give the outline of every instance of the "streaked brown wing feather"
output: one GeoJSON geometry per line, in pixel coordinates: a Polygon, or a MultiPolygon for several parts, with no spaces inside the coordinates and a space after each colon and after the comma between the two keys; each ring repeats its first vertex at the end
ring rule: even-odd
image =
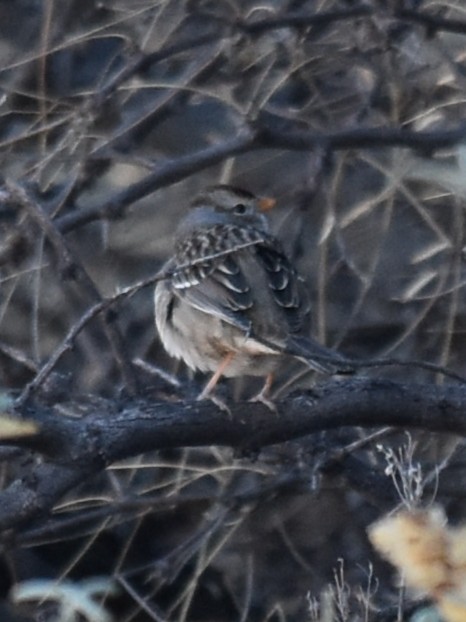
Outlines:
{"type": "Polygon", "coordinates": [[[267,245],[261,245],[255,249],[258,256],[267,273],[267,281],[276,303],[283,308],[291,332],[298,332],[302,327],[304,318],[308,313],[310,309],[309,297],[305,288],[305,284],[303,280],[297,273],[280,247],[267,245]]]}
{"type": "MultiPolygon", "coordinates": [[[[288,331],[295,332],[301,328],[304,316],[308,310],[308,300],[301,280],[283,252],[277,240],[258,230],[230,225],[217,225],[208,229],[195,232],[192,237],[180,241],[177,246],[175,260],[178,270],[172,279],[172,285],[176,294],[197,309],[214,315],[248,333],[253,329],[255,333],[260,333],[261,310],[256,310],[257,315],[252,323],[253,308],[258,299],[258,289],[266,287],[262,297],[265,304],[276,303],[280,309],[280,324],[287,323],[288,331]]],[[[269,308],[266,313],[271,317],[269,308]]]]}

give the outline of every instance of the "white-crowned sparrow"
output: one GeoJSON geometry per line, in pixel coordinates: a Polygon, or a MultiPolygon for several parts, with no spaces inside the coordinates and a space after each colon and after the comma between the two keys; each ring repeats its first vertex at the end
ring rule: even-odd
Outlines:
{"type": "Polygon", "coordinates": [[[224,185],[209,188],[193,202],[190,210],[176,231],[174,254],[164,267],[163,272],[172,275],[158,282],[155,291],[155,320],[163,345],[169,354],[184,361],[191,369],[214,373],[200,397],[207,397],[221,376],[232,377],[246,375],[265,377],[268,390],[274,372],[290,356],[302,359],[313,369],[327,373],[346,371],[345,359],[335,352],[298,334],[310,307],[304,283],[285,254],[278,240],[269,233],[268,221],[262,210],[270,206],[270,199],[259,199],[247,191],[224,185]]]}

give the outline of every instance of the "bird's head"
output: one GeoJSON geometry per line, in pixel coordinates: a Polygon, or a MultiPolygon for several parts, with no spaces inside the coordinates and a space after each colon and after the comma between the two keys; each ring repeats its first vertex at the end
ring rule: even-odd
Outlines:
{"type": "Polygon", "coordinates": [[[190,210],[178,228],[178,233],[185,234],[199,228],[214,226],[218,224],[231,224],[243,227],[252,227],[266,233],[269,231],[269,224],[265,212],[272,208],[275,203],[274,199],[257,197],[248,191],[228,185],[215,185],[207,188],[192,202],[190,210]]]}

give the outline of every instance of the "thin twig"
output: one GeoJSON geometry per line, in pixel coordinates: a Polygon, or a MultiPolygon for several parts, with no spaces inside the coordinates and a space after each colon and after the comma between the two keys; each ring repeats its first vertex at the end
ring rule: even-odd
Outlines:
{"type": "MultiPolygon", "coordinates": [[[[59,258],[62,265],[69,274],[76,274],[85,291],[90,298],[98,301],[97,305],[103,302],[97,287],[82,264],[72,254],[63,236],[38,202],[34,201],[21,185],[9,180],[6,185],[12,199],[20,204],[40,227],[52,244],[59,258]]],[[[123,339],[117,327],[105,317],[102,318],[104,330],[122,374],[126,386],[130,392],[135,393],[136,389],[136,383],[135,376],[123,345],[123,339]]],[[[32,382],[26,387],[25,392],[30,395],[31,388],[32,382]]],[[[42,383],[48,374],[43,377],[42,383]]],[[[106,309],[105,305],[102,310],[106,309]]]]}

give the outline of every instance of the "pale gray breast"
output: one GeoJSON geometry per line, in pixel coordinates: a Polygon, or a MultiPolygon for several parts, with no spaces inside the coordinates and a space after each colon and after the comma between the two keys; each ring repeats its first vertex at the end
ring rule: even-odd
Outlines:
{"type": "Polygon", "coordinates": [[[172,277],[158,284],[155,291],[156,324],[165,348],[174,357],[183,359],[191,368],[205,370],[214,369],[229,348],[237,353],[240,366],[239,353],[243,350],[243,366],[251,369],[236,373],[233,365],[228,376],[255,372],[259,375],[272,364],[266,360],[269,352],[279,353],[285,346],[290,335],[299,331],[309,310],[309,300],[303,283],[283,251],[279,242],[265,231],[252,227],[242,227],[230,222],[225,224],[218,223],[191,230],[177,240],[173,259],[165,267],[176,271],[172,277]],[[263,371],[253,368],[253,356],[262,357],[263,371]]]}

